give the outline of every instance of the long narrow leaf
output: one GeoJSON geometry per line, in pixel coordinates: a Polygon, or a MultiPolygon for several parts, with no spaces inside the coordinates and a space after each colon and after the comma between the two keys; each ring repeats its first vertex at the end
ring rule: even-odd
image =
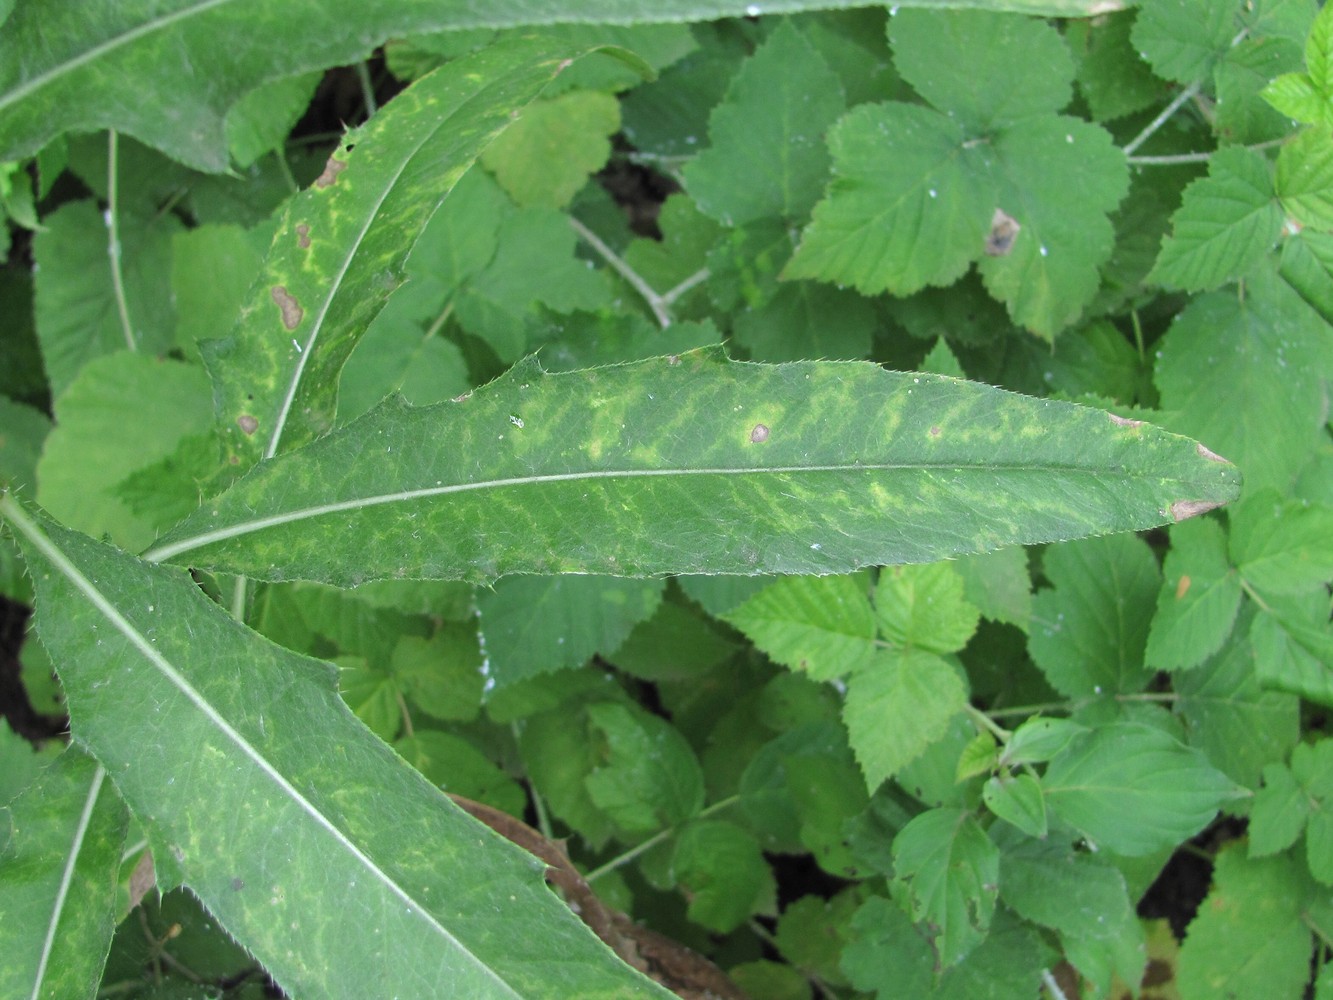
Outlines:
{"type": "Polygon", "coordinates": [[[0,509],[20,538],[37,589],[37,630],[61,672],[75,735],[101,762],[151,837],[160,885],[187,884],[290,994],[305,997],[666,997],[664,992],[614,957],[543,884],[542,864],[468,817],[361,725],[338,699],[331,666],[281,649],[232,620],[178,570],[153,566],[50,523],[33,521],[11,497],[2,497],[0,509]]]}
{"type": "Polygon", "coordinates": [[[334,418],[339,373],[360,337],[404,276],[404,265],[422,228],[476,157],[580,50],[547,41],[525,38],[494,46],[440,68],[408,88],[362,128],[349,133],[317,182],[291,201],[236,331],[227,340],[209,345],[205,355],[214,382],[220,431],[227,459],[242,467],[326,432],[334,418]]]}
{"type": "MultiPolygon", "coordinates": [[[[200,170],[226,170],[225,113],[241,96],[268,80],[361,60],[386,39],[439,30],[578,22],[623,24],[695,20],[871,5],[865,0],[773,0],[759,5],[738,0],[657,0],[651,3],[616,0],[515,0],[497,5],[465,0],[297,0],[277,5],[257,0],[28,0],[17,4],[0,35],[0,161],[29,156],[60,132],[117,128],[200,170]]],[[[966,0],[961,5],[1080,17],[1120,7],[1118,0],[966,0]]]]}
{"type": "Polygon", "coordinates": [[[349,585],[384,576],[487,580],[509,573],[835,573],[868,564],[914,562],[1026,543],[1145,528],[1186,517],[1234,499],[1240,485],[1237,469],[1193,441],[1093,409],[1020,395],[947,377],[893,373],[867,363],[801,362],[776,366],[731,362],[707,350],[608,368],[547,375],[531,360],[461,400],[415,409],[393,401],[324,439],[269,461],[182,523],[147,556],[268,579],[315,579],[349,585]]]}

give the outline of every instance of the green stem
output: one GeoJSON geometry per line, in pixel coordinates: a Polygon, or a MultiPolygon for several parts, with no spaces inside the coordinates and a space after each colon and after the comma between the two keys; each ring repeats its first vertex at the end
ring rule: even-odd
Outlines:
{"type": "Polygon", "coordinates": [[[1028,716],[1050,712],[1070,713],[1079,705],[1072,702],[1050,702],[1044,703],[991,710],[986,713],[989,718],[993,719],[1017,716],[1028,716]]]}
{"type": "Polygon", "coordinates": [[[1013,733],[997,725],[990,716],[969,704],[964,704],[964,711],[973,721],[977,726],[991,733],[998,740],[1003,743],[1007,742],[1013,733]]]}
{"type": "Polygon", "coordinates": [[[1201,83],[1197,82],[1187,87],[1155,118],[1132,140],[1123,149],[1126,157],[1130,157],[1139,147],[1161,128],[1179,108],[1189,101],[1199,91],[1201,83]]]}
{"type": "Polygon", "coordinates": [[[661,327],[665,329],[671,325],[672,319],[667,308],[668,303],[653,289],[620,257],[590,229],[575,218],[569,217],[570,224],[577,234],[590,246],[642,296],[654,314],[661,327]]]}
{"type": "Polygon", "coordinates": [[[121,248],[118,219],[118,132],[110,129],[108,151],[108,203],[105,219],[109,234],[108,254],[114,294],[121,326],[127,347],[132,352],[138,349],[128,310],[121,263],[121,248]]]}
{"type": "Polygon", "coordinates": [[[367,66],[364,61],[356,64],[355,70],[362,92],[367,118],[372,117],[377,111],[377,103],[374,96],[374,90],[367,66]]]}
{"type": "MultiPolygon", "coordinates": [[[[643,842],[595,869],[584,876],[586,882],[590,883],[633,860],[676,834],[680,827],[672,826],[664,829],[643,842]]],[[[693,819],[701,819],[714,814],[739,802],[739,795],[733,795],[714,804],[700,811],[693,819]]]]}

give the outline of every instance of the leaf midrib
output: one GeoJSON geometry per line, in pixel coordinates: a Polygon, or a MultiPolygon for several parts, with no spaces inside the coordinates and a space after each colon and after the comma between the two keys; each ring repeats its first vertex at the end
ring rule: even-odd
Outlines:
{"type": "MultiPolygon", "coordinates": [[[[485,480],[368,495],[330,503],[300,508],[240,522],[151,548],[140,557],[151,563],[159,563],[208,545],[280,525],[336,513],[438,496],[483,490],[552,483],[607,479],[658,478],[684,476],[761,476],[833,472],[933,471],[962,472],[1018,472],[1080,474],[1096,478],[1139,478],[1131,474],[1056,464],[1035,464],[1013,465],[905,462],[901,463],[847,463],[820,465],[593,470],[485,480]]],[[[1164,476],[1162,481],[1184,483],[1182,479],[1164,476]]]]}
{"type": "Polygon", "coordinates": [[[435,918],[429,910],[409,894],[297,789],[238,731],[203,696],[82,572],[47,535],[38,528],[9,496],[1,496],[0,511],[84,596],[185,698],[292,801],[332,836],[338,845],[360,863],[376,879],[404,902],[462,955],[467,956],[502,988],[505,993],[516,998],[521,996],[498,972],[477,956],[435,918]]]}

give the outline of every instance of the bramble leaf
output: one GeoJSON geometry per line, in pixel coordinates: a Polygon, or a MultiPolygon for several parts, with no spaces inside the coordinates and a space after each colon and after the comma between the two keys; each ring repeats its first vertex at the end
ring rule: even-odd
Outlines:
{"type": "Polygon", "coordinates": [[[905,890],[913,921],[927,926],[941,966],[953,966],[985,940],[995,908],[999,874],[999,851],[974,819],[964,810],[942,808],[929,810],[914,818],[894,839],[895,883],[905,890]]]}
{"type": "Polygon", "coordinates": [[[478,594],[479,631],[484,640],[490,678],[498,688],[535,674],[581,666],[596,653],[612,655],[636,625],[650,618],[661,602],[662,582],[625,580],[612,577],[571,575],[555,577],[522,576],[505,579],[478,594]]]}
{"type": "Polygon", "coordinates": [[[766,218],[803,219],[814,204],[828,174],[829,156],[823,137],[845,108],[841,83],[806,37],[789,22],[783,22],[742,66],[733,79],[725,100],[713,110],[709,123],[710,145],[684,168],[685,187],[704,212],[730,227],[766,218]]]}
{"type": "Polygon", "coordinates": [[[1284,499],[1275,490],[1264,490],[1251,496],[1231,514],[1230,555],[1245,582],[1267,593],[1298,593],[1316,588],[1333,578],[1333,507],[1284,499]]]}
{"type": "Polygon", "coordinates": [[[1214,288],[1245,273],[1274,246],[1282,226],[1282,212],[1274,197],[1274,184],[1269,163],[1260,153],[1241,148],[1220,149],[1209,161],[1209,175],[1194,182],[1186,189],[1181,207],[1172,217],[1173,232],[1163,243],[1157,262],[1147,279],[1171,287],[1194,291],[1214,288]]]}
{"type": "Polygon", "coordinates": [[[1138,539],[1123,535],[1090,539],[1047,549],[1043,569],[1054,588],[1039,591],[1033,600],[1033,624],[1027,641],[1033,659],[1056,689],[1073,698],[1138,691],[1150,675],[1143,664],[1144,649],[1161,576],[1148,546],[1138,539]]]}
{"type": "Polygon", "coordinates": [[[867,666],[874,654],[875,623],[867,594],[867,583],[863,576],[834,576],[818,578],[790,577],[775,581],[725,617],[771,658],[791,668],[804,671],[817,680],[830,680],[867,666]]]}
{"type": "Polygon", "coordinates": [[[1279,151],[1275,181],[1275,190],[1285,209],[1298,223],[1326,231],[1333,229],[1333,137],[1327,124],[1304,129],[1279,151]]]}
{"type": "Polygon", "coordinates": [[[980,611],[964,598],[964,582],[951,563],[942,562],[925,565],[885,567],[876,584],[874,599],[876,617],[885,639],[895,646],[937,653],[951,653],[963,648],[976,629],[980,611]]]}
{"type": "Polygon", "coordinates": [[[866,363],[805,362],[774,366],[726,362],[713,353],[695,353],[600,369],[548,375],[529,362],[460,401],[413,409],[391,400],[352,425],[255,470],[174,530],[152,555],[253,575],[356,583],[379,577],[492,579],[508,573],[838,573],[867,564],[930,561],[951,553],[1098,531],[1138,529],[1185,517],[1233,497],[1235,470],[1189,441],[1093,410],[936,376],[893,373],[866,363]]]}
{"type": "Polygon", "coordinates": [[[602,703],[587,707],[589,722],[600,741],[600,759],[584,782],[593,803],[614,821],[619,828],[631,836],[654,832],[693,817],[702,808],[704,799],[703,776],[693,752],[679,731],[662,718],[620,704],[602,703]]]}
{"type": "Polygon", "coordinates": [[[871,791],[917,757],[946,732],[951,718],[966,706],[967,689],[957,670],[939,657],[922,649],[903,652],[881,652],[849,677],[843,715],[851,745],[871,791]]]}
{"type": "Polygon", "coordinates": [[[1239,844],[1234,843],[1220,851],[1215,860],[1212,887],[1181,948],[1178,979],[1182,996],[1262,996],[1276,1000],[1298,1000],[1303,994],[1311,948],[1311,932],[1301,917],[1307,888],[1297,865],[1287,856],[1248,860],[1239,844]]]}
{"type": "Polygon", "coordinates": [[[1199,752],[1185,746],[1158,728],[1138,723],[1111,723],[1075,737],[1061,754],[1053,759],[1042,781],[1049,812],[1101,847],[1132,857],[1144,855],[1190,838],[1212,819],[1221,805],[1235,794],[1235,785],[1224,775],[1210,766],[1199,752]]]}
{"type": "Polygon", "coordinates": [[[1163,565],[1163,578],[1144,653],[1145,664],[1156,669],[1180,670],[1197,666],[1221,647],[1230,633],[1240,607],[1242,595],[1240,580],[1228,561],[1226,534],[1215,520],[1198,518],[1171,528],[1171,546],[1163,565]]]}
{"type": "Polygon", "coordinates": [[[1025,773],[995,775],[988,779],[983,787],[983,800],[992,813],[1033,838],[1046,838],[1048,831],[1047,813],[1040,783],[1033,775],[1025,773]]]}
{"type": "Polygon", "coordinates": [[[1156,73],[1164,78],[1187,84],[1205,80],[1216,63],[1226,51],[1236,31],[1237,4],[1212,0],[1168,0],[1147,5],[1139,12],[1131,37],[1136,48],[1151,65],[1156,73]]]}

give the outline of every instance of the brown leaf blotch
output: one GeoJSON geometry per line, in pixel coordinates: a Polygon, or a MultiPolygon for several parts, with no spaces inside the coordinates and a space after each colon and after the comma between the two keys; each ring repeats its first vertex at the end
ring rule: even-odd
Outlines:
{"type": "Polygon", "coordinates": [[[1190,576],[1182,574],[1175,591],[1175,597],[1178,601],[1183,598],[1190,588],[1192,581],[1190,576]]]}
{"type": "Polygon", "coordinates": [[[244,414],[238,418],[237,423],[240,429],[247,435],[252,435],[258,429],[258,420],[253,416],[248,414],[244,414]]]}
{"type": "Polygon", "coordinates": [[[1197,450],[1200,455],[1206,459],[1220,463],[1229,464],[1227,459],[1217,454],[1201,444],[1197,444],[1197,450]]]}
{"type": "Polygon", "coordinates": [[[762,443],[768,440],[770,433],[770,429],[765,425],[760,423],[755,425],[750,434],[750,441],[753,443],[762,443]]]}
{"type": "Polygon", "coordinates": [[[1136,428],[1144,425],[1144,421],[1121,417],[1113,413],[1106,414],[1114,424],[1128,428],[1136,428]]]}
{"type": "Polygon", "coordinates": [[[1016,220],[1001,209],[996,208],[993,214],[990,231],[985,239],[985,253],[989,256],[1005,256],[1009,254],[1022,227],[1016,220]]]}
{"type": "Polygon", "coordinates": [[[1181,500],[1173,503],[1170,508],[1170,515],[1173,521],[1179,522],[1217,508],[1222,505],[1218,502],[1203,500],[1181,500]]]}
{"type": "Polygon", "coordinates": [[[937,438],[941,435],[942,431],[939,426],[932,426],[929,430],[929,436],[933,438],[937,438]]]}
{"type": "Polygon", "coordinates": [[[272,288],[271,293],[272,299],[279,307],[283,324],[287,330],[294,330],[300,323],[303,317],[303,310],[294,296],[289,293],[285,286],[278,285],[272,288]]]}
{"type": "Polygon", "coordinates": [[[322,173],[314,182],[315,186],[322,189],[330,186],[336,182],[338,176],[347,166],[346,162],[338,160],[331,156],[328,160],[322,173]]]}
{"type": "Polygon", "coordinates": [[[301,249],[308,249],[311,244],[309,236],[310,229],[309,225],[303,223],[297,225],[296,230],[298,240],[298,244],[301,249]]]}

